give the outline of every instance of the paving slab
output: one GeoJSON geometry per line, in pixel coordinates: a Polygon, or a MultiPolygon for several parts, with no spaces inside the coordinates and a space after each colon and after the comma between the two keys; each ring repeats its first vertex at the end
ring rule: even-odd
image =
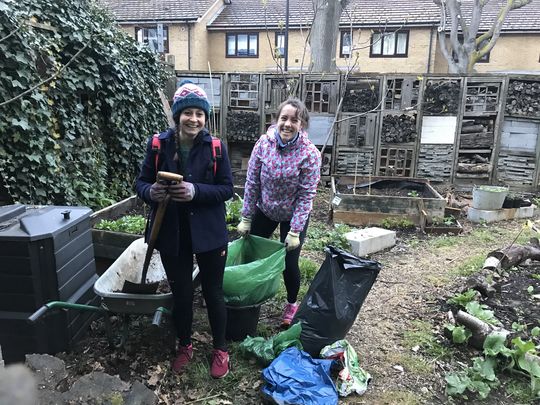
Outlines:
{"type": "Polygon", "coordinates": [[[351,246],[351,252],[355,255],[360,257],[392,247],[396,244],[396,233],[397,232],[381,228],[371,227],[349,232],[345,234],[346,239],[348,240],[351,246]]]}

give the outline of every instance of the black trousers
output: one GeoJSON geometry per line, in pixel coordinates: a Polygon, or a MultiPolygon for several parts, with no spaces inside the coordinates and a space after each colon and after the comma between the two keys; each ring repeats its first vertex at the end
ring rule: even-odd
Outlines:
{"type": "MultiPolygon", "coordinates": [[[[300,277],[299,260],[302,246],[304,242],[309,222],[309,217],[305,226],[299,237],[300,239],[300,246],[291,251],[287,251],[285,259],[285,269],[283,273],[284,281],[287,292],[287,299],[290,304],[296,302],[300,286],[300,277]]],[[[284,242],[290,229],[290,221],[281,222],[277,222],[270,219],[257,207],[256,211],[252,219],[250,234],[254,235],[269,238],[279,224],[280,230],[280,241],[284,242]]]]}
{"type": "MultiPolygon", "coordinates": [[[[173,320],[180,345],[186,346],[191,343],[193,316],[193,309],[194,289],[192,280],[193,260],[192,244],[188,223],[186,227],[186,219],[181,221],[180,254],[176,256],[161,254],[161,259],[169,281],[174,299],[173,320]]],[[[227,254],[227,244],[225,246],[211,251],[195,254],[199,269],[199,274],[203,295],[206,303],[209,322],[212,332],[214,349],[227,350],[225,338],[226,318],[226,311],[223,290],[223,277],[227,254]]]]}

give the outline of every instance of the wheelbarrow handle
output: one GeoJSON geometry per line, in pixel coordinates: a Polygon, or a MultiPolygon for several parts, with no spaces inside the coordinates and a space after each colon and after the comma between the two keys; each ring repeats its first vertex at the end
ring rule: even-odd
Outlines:
{"type": "Polygon", "coordinates": [[[34,323],[49,310],[49,308],[46,304],[42,306],[36,311],[34,313],[28,317],[28,321],[31,323],[34,323]]]}

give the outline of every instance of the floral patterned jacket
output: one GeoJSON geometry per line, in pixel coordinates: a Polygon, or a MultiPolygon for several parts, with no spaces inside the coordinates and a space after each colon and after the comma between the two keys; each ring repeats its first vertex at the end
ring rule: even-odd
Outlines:
{"type": "Polygon", "coordinates": [[[262,135],[253,148],[249,162],[244,194],[244,199],[242,215],[247,218],[252,218],[256,206],[270,219],[277,222],[290,221],[291,231],[300,233],[304,228],[312,206],[320,176],[321,157],[320,153],[313,143],[309,140],[307,132],[302,129],[296,142],[280,149],[275,135],[277,130],[275,126],[271,126],[266,134],[262,135]]]}

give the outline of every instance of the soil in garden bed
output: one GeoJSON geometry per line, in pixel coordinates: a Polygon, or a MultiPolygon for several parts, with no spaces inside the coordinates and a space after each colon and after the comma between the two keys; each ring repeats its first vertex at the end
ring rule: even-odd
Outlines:
{"type": "Polygon", "coordinates": [[[371,187],[365,184],[357,184],[355,188],[354,185],[340,184],[336,185],[339,193],[344,194],[371,195],[378,196],[412,197],[431,198],[435,197],[432,192],[428,190],[426,186],[422,183],[418,183],[405,181],[400,182],[381,181],[371,184],[371,187]]]}

